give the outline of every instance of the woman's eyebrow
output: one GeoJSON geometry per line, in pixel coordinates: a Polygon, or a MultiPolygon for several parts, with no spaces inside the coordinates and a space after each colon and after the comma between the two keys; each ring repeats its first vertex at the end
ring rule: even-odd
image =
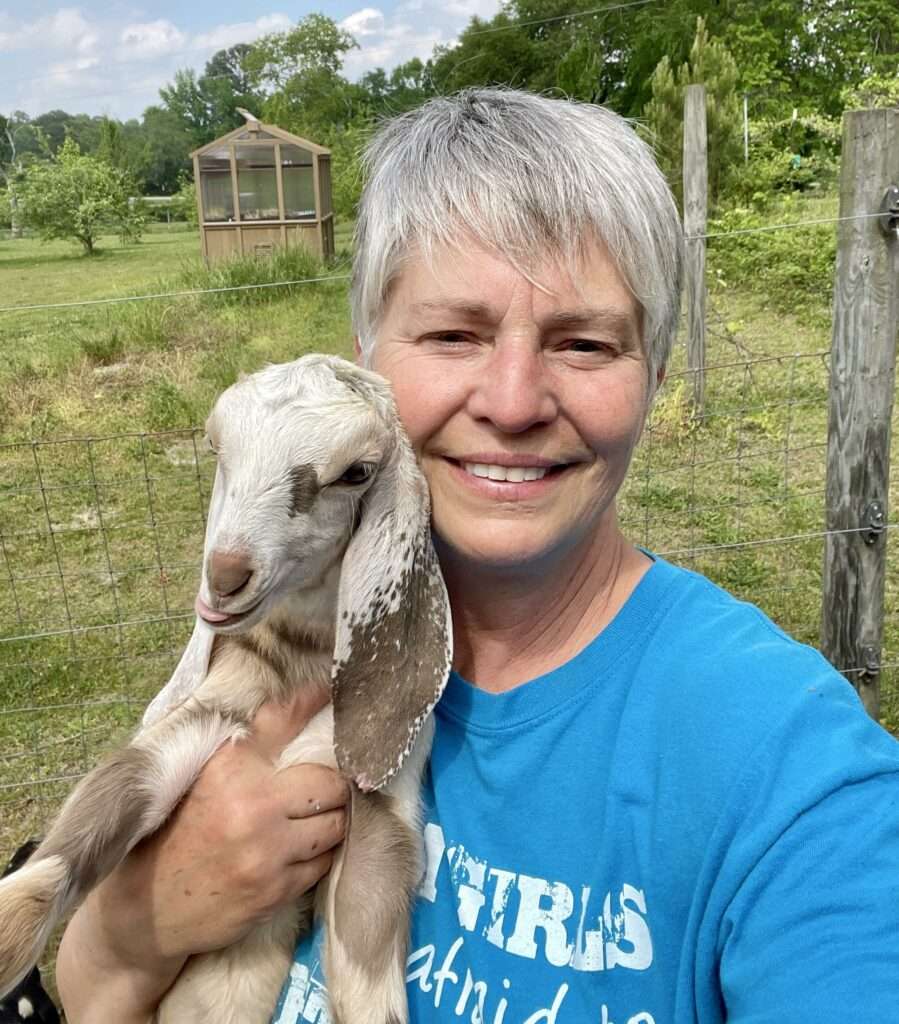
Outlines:
{"type": "Polygon", "coordinates": [[[607,307],[584,307],[572,310],[562,310],[549,314],[545,319],[545,325],[551,327],[597,327],[605,329],[610,329],[620,334],[630,334],[639,327],[634,316],[618,309],[607,307]]]}
{"type": "Polygon", "coordinates": [[[425,313],[446,313],[463,316],[471,319],[488,320],[495,315],[489,306],[485,303],[474,301],[447,299],[449,300],[423,300],[409,304],[408,311],[414,315],[425,313]]]}

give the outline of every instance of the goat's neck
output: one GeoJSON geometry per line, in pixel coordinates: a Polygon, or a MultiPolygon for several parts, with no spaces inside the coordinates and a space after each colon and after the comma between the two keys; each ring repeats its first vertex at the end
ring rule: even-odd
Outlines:
{"type": "Polygon", "coordinates": [[[312,686],[329,688],[333,653],[339,566],[326,573],[320,585],[293,592],[280,601],[263,620],[245,633],[218,636],[215,641],[210,670],[202,688],[204,697],[213,699],[227,710],[241,718],[252,719],[261,704],[270,699],[286,702],[301,688],[312,686]]]}

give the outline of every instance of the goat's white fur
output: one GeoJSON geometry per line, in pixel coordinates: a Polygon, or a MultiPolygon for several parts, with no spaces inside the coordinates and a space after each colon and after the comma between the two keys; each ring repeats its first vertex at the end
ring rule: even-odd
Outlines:
{"type": "MultiPolygon", "coordinates": [[[[332,686],[334,699],[281,754],[277,770],[304,762],[340,767],[359,787],[352,797],[349,833],[313,900],[326,925],[324,959],[336,1023],[401,1024],[407,1019],[404,980],[407,910],[420,872],[419,787],[433,732],[429,716],[451,665],[449,608],[429,537],[427,490],[399,424],[385,381],[333,357],[307,357],[282,367],[271,367],[225,391],[209,421],[221,451],[208,522],[200,603],[231,617],[212,628],[200,620],[172,680],[147,709],[143,727],[129,746],[81,780],[26,868],[0,883],[0,993],[30,969],[55,922],[143,838],[161,826],[221,743],[242,738],[263,701],[287,698],[299,686],[332,686]],[[212,552],[237,552],[253,568],[249,581],[232,593],[215,592],[212,552]],[[370,486],[339,483],[348,465],[361,462],[378,465],[370,486]],[[362,949],[352,926],[358,907],[368,923],[359,933],[379,935],[375,949],[362,949]]],[[[229,949],[192,958],[157,1011],[158,1024],[213,1020],[226,1024],[266,1024],[288,970],[298,933],[311,921],[312,896],[285,909],[229,949]]]]}

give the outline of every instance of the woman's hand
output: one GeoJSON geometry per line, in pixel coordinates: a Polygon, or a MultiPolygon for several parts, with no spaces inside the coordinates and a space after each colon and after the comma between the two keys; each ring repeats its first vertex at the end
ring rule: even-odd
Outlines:
{"type": "Polygon", "coordinates": [[[301,765],[275,773],[273,761],[327,700],[313,692],[299,697],[288,707],[270,704],[260,710],[248,740],[226,745],[213,756],[166,826],[133,850],[120,867],[90,894],[67,928],[57,961],[57,980],[70,1024],[107,1020],[114,991],[117,1022],[147,1021],[189,956],[231,945],[282,905],[298,898],[326,873],[345,828],[346,783],[334,771],[319,765],[301,765]]]}

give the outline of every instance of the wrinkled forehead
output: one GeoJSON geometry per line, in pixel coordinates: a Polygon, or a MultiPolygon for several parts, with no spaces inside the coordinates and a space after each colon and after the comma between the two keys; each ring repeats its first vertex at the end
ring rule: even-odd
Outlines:
{"type": "Polygon", "coordinates": [[[234,384],[220,396],[206,424],[207,432],[222,461],[230,465],[281,464],[292,466],[300,463],[321,466],[329,464],[335,452],[353,451],[355,458],[379,459],[389,442],[389,430],[381,409],[352,387],[333,378],[329,381],[309,380],[281,381],[278,388],[260,374],[234,384]]]}

